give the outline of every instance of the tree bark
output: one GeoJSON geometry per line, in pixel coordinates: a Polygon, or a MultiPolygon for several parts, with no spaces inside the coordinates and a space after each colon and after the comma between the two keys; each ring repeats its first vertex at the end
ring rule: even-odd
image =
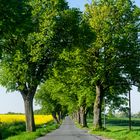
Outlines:
{"type": "Polygon", "coordinates": [[[80,113],[80,109],[78,109],[77,114],[77,121],[80,125],[81,124],[80,113]]]}
{"type": "Polygon", "coordinates": [[[87,122],[86,118],[87,120],[87,115],[85,107],[81,107],[80,109],[80,113],[81,123],[82,127],[87,127],[87,122]]]}
{"type": "Polygon", "coordinates": [[[83,107],[80,107],[80,123],[82,127],[83,125],[83,115],[84,117],[83,112],[83,107]]]}
{"type": "Polygon", "coordinates": [[[78,111],[78,123],[81,124],[81,120],[80,117],[81,119],[80,109],[78,111]]]}
{"type": "Polygon", "coordinates": [[[72,119],[75,121],[77,121],[77,112],[74,112],[72,115],[72,119]]]}
{"type": "Polygon", "coordinates": [[[61,121],[62,117],[61,111],[58,111],[58,117],[59,123],[61,121]]]}
{"type": "Polygon", "coordinates": [[[56,115],[56,112],[53,112],[52,115],[56,123],[59,124],[60,123],[56,115]]]}
{"type": "Polygon", "coordinates": [[[97,130],[102,128],[102,124],[101,111],[103,96],[103,90],[101,85],[99,84],[97,84],[96,87],[96,98],[94,104],[94,123],[93,121],[94,125],[94,129],[96,129],[97,130]]]}
{"type": "Polygon", "coordinates": [[[33,108],[33,100],[35,92],[31,93],[22,93],[22,95],[24,102],[25,111],[26,125],[26,131],[31,132],[35,131],[36,130],[35,125],[34,117],[33,108]]]}

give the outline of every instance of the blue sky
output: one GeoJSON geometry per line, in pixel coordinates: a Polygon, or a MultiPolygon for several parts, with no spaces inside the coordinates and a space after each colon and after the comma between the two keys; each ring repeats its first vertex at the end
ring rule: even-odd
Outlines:
{"type": "MultiPolygon", "coordinates": [[[[23,100],[20,94],[21,93],[16,92],[10,93],[6,93],[6,89],[2,87],[0,87],[0,113],[15,112],[20,112],[24,113],[24,107],[23,100]]],[[[139,94],[136,87],[133,87],[131,92],[132,102],[131,101],[132,107],[132,111],[133,113],[140,112],[140,92],[139,94]]],[[[84,8],[84,4],[88,1],[88,2],[92,0],[67,0],[68,1],[70,6],[72,7],[76,7],[81,9],[82,11],[84,8]]],[[[135,0],[135,2],[140,8],[140,0],[135,0]]],[[[34,109],[40,108],[39,107],[34,105],[34,109]]]]}
{"type": "MultiPolygon", "coordinates": [[[[81,9],[82,11],[84,8],[85,3],[88,3],[92,1],[93,0],[66,0],[68,1],[70,6],[72,7],[76,7],[81,9]]],[[[140,0],[134,0],[134,1],[140,8],[140,0]]]]}

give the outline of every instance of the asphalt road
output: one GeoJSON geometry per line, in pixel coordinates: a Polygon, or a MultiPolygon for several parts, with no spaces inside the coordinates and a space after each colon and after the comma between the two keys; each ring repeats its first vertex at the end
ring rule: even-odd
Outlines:
{"type": "Polygon", "coordinates": [[[88,134],[86,130],[82,130],[76,127],[73,122],[69,117],[66,117],[62,124],[59,128],[59,129],[56,130],[50,133],[43,137],[36,139],[39,140],[100,140],[94,136],[93,136],[89,134],[88,134]]]}

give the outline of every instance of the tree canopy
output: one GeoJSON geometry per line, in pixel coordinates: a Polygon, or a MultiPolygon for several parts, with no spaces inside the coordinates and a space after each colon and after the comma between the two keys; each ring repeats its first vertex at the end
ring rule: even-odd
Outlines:
{"type": "Polygon", "coordinates": [[[0,59],[0,83],[9,90],[14,91],[16,90],[20,92],[24,100],[26,119],[26,127],[27,131],[34,131],[35,127],[33,113],[33,100],[36,93],[36,100],[42,106],[42,110],[53,115],[58,123],[57,113],[59,117],[62,112],[68,112],[77,117],[79,122],[84,126],[86,126],[86,118],[89,108],[93,108],[94,114],[94,128],[98,129],[102,128],[102,110],[104,97],[107,99],[107,103],[117,108],[118,108],[120,104],[126,104],[126,94],[131,88],[132,84],[140,85],[140,44],[139,40],[140,24],[139,20],[140,14],[140,9],[130,0],[92,0],[92,4],[87,4],[84,13],[75,8],[69,8],[68,3],[64,0],[33,0],[29,1],[25,0],[1,0],[0,11],[1,14],[0,19],[0,59]]]}

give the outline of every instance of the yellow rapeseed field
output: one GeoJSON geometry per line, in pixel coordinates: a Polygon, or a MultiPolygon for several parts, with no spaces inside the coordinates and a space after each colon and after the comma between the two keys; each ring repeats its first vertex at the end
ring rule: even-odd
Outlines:
{"type": "MultiPolygon", "coordinates": [[[[0,117],[0,123],[7,123],[16,122],[25,121],[25,115],[11,115],[7,114],[9,115],[1,114],[0,117]]],[[[36,125],[41,124],[43,124],[53,120],[53,119],[52,115],[34,115],[35,119],[35,123],[36,125]]]]}

